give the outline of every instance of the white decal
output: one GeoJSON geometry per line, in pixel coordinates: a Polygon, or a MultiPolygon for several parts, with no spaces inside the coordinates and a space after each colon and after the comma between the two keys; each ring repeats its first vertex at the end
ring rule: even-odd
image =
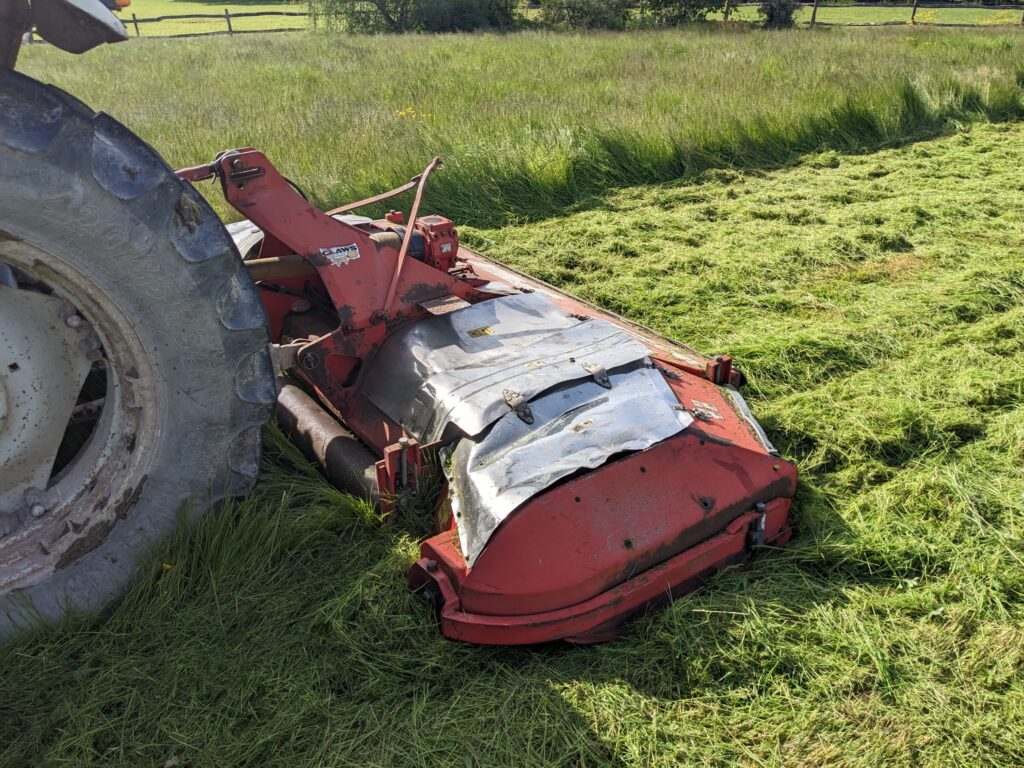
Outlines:
{"type": "Polygon", "coordinates": [[[443,254],[451,253],[452,249],[452,243],[448,242],[449,243],[442,243],[439,251],[443,254]]]}
{"type": "Polygon", "coordinates": [[[320,254],[328,260],[333,266],[344,266],[361,257],[357,244],[353,243],[348,245],[343,245],[330,248],[320,248],[320,254]]]}

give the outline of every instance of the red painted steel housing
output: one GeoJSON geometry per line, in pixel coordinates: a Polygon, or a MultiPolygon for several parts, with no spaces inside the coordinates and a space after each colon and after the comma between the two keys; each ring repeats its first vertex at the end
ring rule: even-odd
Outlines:
{"type": "Polygon", "coordinates": [[[392,228],[403,220],[397,213],[367,228],[340,221],[312,206],[254,149],[222,154],[213,165],[181,172],[186,179],[220,177],[227,201],[265,232],[260,258],[299,253],[315,268],[318,276],[292,278],[261,286],[276,341],[299,291],[321,291],[336,309],[338,326],[300,347],[294,373],[314,391],[327,408],[379,456],[378,475],[382,491],[398,491],[397,465],[401,450],[419,473],[421,450],[432,446],[398,445],[405,431],[368,400],[361,388],[381,344],[396,328],[429,316],[423,304],[453,296],[471,304],[495,298],[487,289],[492,281],[543,294],[569,313],[603,318],[621,326],[646,345],[680,405],[697,418],[686,430],[645,450],[614,458],[599,468],[571,476],[528,500],[501,524],[472,568],[467,566],[451,522],[421,545],[421,559],[409,569],[409,584],[434,595],[445,636],[474,643],[520,644],[562,639],[586,643],[610,638],[625,619],[645,606],[692,588],[716,569],[745,559],[754,544],[783,544],[789,537],[788,510],[796,485],[796,466],[777,457],[727,388],[741,385],[742,377],[727,356],[709,358],[459,246],[452,222],[439,216],[415,217],[419,194],[411,217],[424,242],[422,258],[407,258],[408,236],[400,246],[392,228]]]}

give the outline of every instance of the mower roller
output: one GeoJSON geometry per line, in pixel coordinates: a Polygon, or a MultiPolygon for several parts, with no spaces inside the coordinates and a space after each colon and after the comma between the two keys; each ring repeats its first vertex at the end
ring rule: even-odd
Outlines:
{"type": "MultiPolygon", "coordinates": [[[[225,151],[208,164],[171,173],[149,148],[108,117],[83,113],[80,103],[17,74],[0,72],[0,101],[5,108],[0,147],[13,161],[0,172],[0,189],[22,219],[0,218],[0,354],[0,440],[0,603],[9,628],[29,614],[22,598],[52,620],[63,606],[91,611],[109,604],[131,580],[138,547],[171,529],[181,503],[205,505],[252,486],[259,449],[258,429],[276,392],[278,419],[287,433],[335,484],[393,511],[411,499],[433,511],[436,529],[407,571],[408,584],[437,610],[445,637],[483,645],[602,641],[614,637],[630,616],[699,585],[711,572],[746,559],[755,548],[786,543],[797,470],[779,456],[738,392],[744,378],[727,355],[706,356],[461,246],[452,220],[420,211],[425,187],[441,161],[395,190],[323,213],[254,148],[225,151]],[[165,298],[137,281],[136,294],[116,295],[124,287],[98,237],[84,238],[101,268],[93,272],[83,245],[61,246],[71,233],[48,230],[46,209],[99,208],[72,183],[50,192],[10,192],[37,165],[51,186],[61,183],[61,162],[90,177],[126,214],[111,248],[144,234],[133,259],[179,259],[183,292],[169,322],[146,308],[165,298]],[[212,179],[244,220],[224,227],[191,185],[212,179]],[[395,209],[376,220],[353,212],[413,192],[409,216],[395,209]],[[198,350],[175,361],[167,357],[174,341],[198,350]],[[87,138],[84,160],[71,150],[78,135],[87,138]],[[193,472],[180,451],[196,452],[193,472]],[[18,416],[33,429],[11,428],[18,416]]],[[[110,38],[109,24],[96,33],[99,42],[110,38]]]]}

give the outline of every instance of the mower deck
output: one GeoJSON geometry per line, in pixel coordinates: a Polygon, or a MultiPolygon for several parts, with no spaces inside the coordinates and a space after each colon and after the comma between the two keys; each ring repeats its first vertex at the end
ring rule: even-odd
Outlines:
{"type": "Polygon", "coordinates": [[[478,644],[528,644],[560,639],[590,643],[609,639],[631,614],[694,587],[716,570],[746,558],[757,545],[784,543],[789,537],[788,510],[796,485],[796,467],[780,458],[737,391],[744,379],[726,355],[710,358],[459,246],[452,222],[438,216],[416,217],[424,180],[437,163],[399,192],[418,187],[408,227],[396,211],[381,221],[347,215],[353,205],[326,215],[309,204],[254,150],[226,154],[210,167],[182,172],[190,179],[219,175],[229,201],[252,221],[232,228],[241,249],[260,258],[252,262],[276,340],[293,353],[290,371],[351,434],[376,455],[377,492],[385,508],[403,493],[415,493],[432,466],[444,472],[446,493],[439,503],[438,533],[421,543],[421,559],[409,568],[408,582],[438,608],[445,636],[478,644]]]}

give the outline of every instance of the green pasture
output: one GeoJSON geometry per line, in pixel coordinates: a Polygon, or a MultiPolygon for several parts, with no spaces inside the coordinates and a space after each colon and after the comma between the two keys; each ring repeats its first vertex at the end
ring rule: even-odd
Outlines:
{"type": "MultiPolygon", "coordinates": [[[[304,2],[282,0],[148,0],[133,0],[132,5],[117,14],[135,35],[130,23],[133,12],[139,19],[189,14],[222,14],[226,8],[231,14],[270,11],[306,12],[308,6],[304,2]]],[[[961,24],[991,26],[1007,26],[1020,25],[1024,9],[1018,10],[997,10],[974,8],[919,8],[915,20],[920,27],[930,24],[961,24]]],[[[825,24],[874,24],[900,22],[909,24],[912,9],[903,7],[883,8],[846,7],[823,4],[819,8],[816,21],[825,24]]],[[[194,33],[227,32],[226,22],[219,19],[169,19],[161,22],[139,24],[142,37],[159,37],[194,33]]],[[[234,31],[256,31],[281,28],[302,29],[308,26],[307,20],[299,17],[259,17],[232,19],[234,31]]],[[[732,9],[730,20],[756,22],[758,18],[756,5],[741,5],[732,9]]],[[[811,4],[805,4],[796,14],[797,24],[809,24],[811,17],[811,4]]],[[[710,15],[711,21],[721,21],[723,13],[710,15]]],[[[536,19],[537,11],[526,11],[526,17],[536,19]]]]}
{"type": "Polygon", "coordinates": [[[624,638],[602,647],[477,648],[442,640],[426,607],[407,591],[402,576],[430,522],[410,515],[382,528],[364,506],[334,491],[269,427],[263,479],[251,497],[213,515],[156,551],[144,580],[107,620],[79,620],[0,650],[0,766],[511,766],[1015,766],[1024,764],[1024,130],[1024,35],[1015,31],[901,30],[694,31],[586,36],[541,34],[379,38],[308,34],[126,44],[74,60],[42,47],[27,51],[24,67],[131,125],[176,165],[195,164],[230,146],[257,145],[324,207],[404,181],[436,154],[445,155],[426,207],[454,217],[471,246],[711,353],[730,352],[750,377],[746,396],[771,438],[801,469],[793,542],[635,622],[624,638]]]}
{"type": "MultiPolygon", "coordinates": [[[[132,14],[141,19],[192,14],[223,14],[226,9],[232,14],[232,29],[236,32],[247,32],[274,29],[303,29],[307,27],[307,19],[300,17],[269,16],[250,18],[234,18],[235,14],[273,11],[306,12],[306,3],[271,0],[267,2],[240,0],[221,1],[215,0],[132,0],[131,5],[116,14],[126,25],[130,34],[135,36],[135,30],[131,22],[132,14]]],[[[139,24],[139,31],[142,37],[159,37],[188,34],[215,32],[227,32],[226,22],[223,18],[215,19],[170,19],[163,21],[139,24]]]]}
{"type": "MultiPolygon", "coordinates": [[[[122,120],[159,148],[172,165],[189,166],[209,161],[219,150],[258,146],[325,208],[362,197],[406,181],[439,154],[446,162],[427,200],[461,221],[490,226],[560,214],[613,186],[635,185],[690,177],[715,167],[771,167],[819,149],[855,151],[937,134],[953,123],[1014,118],[1024,113],[1019,82],[1024,81],[1024,34],[1015,29],[969,32],[961,30],[829,29],[768,32],[710,27],[695,30],[626,34],[553,34],[362,37],[328,33],[242,36],[234,39],[145,41],[97,49],[85,60],[38,47],[25,51],[22,68],[63,85],[91,105],[122,120]]],[[[232,216],[212,185],[204,185],[219,212],[232,216]]]]}

